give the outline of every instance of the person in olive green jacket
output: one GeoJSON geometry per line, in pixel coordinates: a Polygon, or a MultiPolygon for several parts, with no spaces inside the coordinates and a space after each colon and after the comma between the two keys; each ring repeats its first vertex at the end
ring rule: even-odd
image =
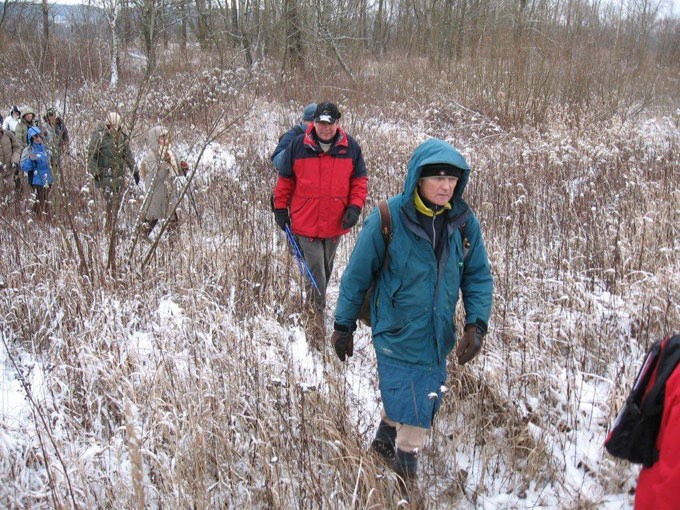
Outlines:
{"type": "Polygon", "coordinates": [[[87,148],[88,164],[88,171],[93,176],[95,187],[101,189],[106,203],[106,214],[107,226],[112,226],[117,215],[120,204],[121,189],[125,183],[125,168],[127,167],[133,175],[135,184],[139,184],[139,173],[135,165],[134,158],[130,146],[129,138],[123,129],[121,116],[115,112],[109,112],[106,117],[105,124],[99,127],[92,135],[87,148]]]}
{"type": "Polygon", "coordinates": [[[24,105],[21,110],[21,117],[15,129],[15,134],[16,138],[19,143],[22,150],[29,144],[27,137],[28,131],[33,125],[38,125],[34,109],[24,105]]]}
{"type": "MultiPolygon", "coordinates": [[[[39,126],[34,109],[24,105],[21,109],[21,117],[15,128],[15,137],[19,147],[19,152],[21,153],[25,147],[29,145],[28,134],[29,129],[34,126],[39,126]]],[[[17,178],[15,181],[15,186],[18,193],[22,192],[21,180],[17,178]]],[[[31,190],[32,175],[28,174],[25,189],[31,190]]]]}

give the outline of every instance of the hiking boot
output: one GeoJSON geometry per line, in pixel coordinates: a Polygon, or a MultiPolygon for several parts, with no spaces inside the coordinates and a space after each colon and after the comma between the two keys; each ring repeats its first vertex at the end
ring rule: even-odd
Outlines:
{"type": "Polygon", "coordinates": [[[395,451],[395,455],[393,468],[398,477],[399,488],[402,498],[410,502],[412,498],[411,497],[415,487],[417,476],[417,458],[415,453],[409,452],[405,452],[397,448],[395,451]]]}
{"type": "Polygon", "coordinates": [[[370,449],[381,457],[384,461],[389,462],[394,461],[395,457],[396,428],[389,425],[383,420],[381,420],[375,437],[370,446],[370,449]]]}

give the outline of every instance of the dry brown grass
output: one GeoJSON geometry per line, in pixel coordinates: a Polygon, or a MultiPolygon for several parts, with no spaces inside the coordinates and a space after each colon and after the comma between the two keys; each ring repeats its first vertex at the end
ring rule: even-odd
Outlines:
{"type": "MultiPolygon", "coordinates": [[[[394,508],[395,480],[364,450],[372,437],[376,412],[348,381],[354,378],[368,394],[376,390],[369,347],[344,370],[328,354],[311,358],[324,369],[321,381],[309,386],[290,347],[299,333],[300,277],[269,212],[269,194],[276,178],[267,158],[278,135],[309,99],[335,99],[345,112],[344,125],[362,144],[370,175],[369,205],[400,191],[410,153],[427,135],[447,139],[463,151],[474,169],[467,196],[481,220],[495,278],[495,304],[484,356],[465,369],[450,366],[450,389],[421,458],[421,489],[427,508],[490,508],[497,495],[566,508],[596,508],[611,494],[626,493],[634,483],[634,471],[603,456],[591,443],[601,440],[635,370],[634,363],[649,342],[671,332],[680,322],[678,236],[678,112],[660,109],[652,124],[610,105],[571,110],[552,97],[546,104],[541,90],[510,89],[461,62],[461,80],[429,72],[428,62],[417,59],[362,63],[359,83],[290,84],[285,102],[269,70],[189,68],[182,59],[191,55],[168,58],[168,73],[150,93],[138,95],[132,70],[126,86],[102,96],[100,85],[84,83],[101,72],[83,74],[81,88],[69,97],[68,123],[74,143],[54,191],[54,219],[42,222],[10,201],[0,204],[0,276],[8,286],[0,292],[0,335],[27,383],[34,372],[44,378],[27,387],[35,402],[29,424],[1,426],[15,441],[2,443],[7,453],[0,462],[0,504],[9,508],[394,508]],[[129,252],[140,199],[128,190],[122,213],[118,271],[107,271],[102,197],[87,183],[84,147],[97,119],[109,108],[124,109],[139,99],[132,144],[139,153],[146,123],[172,122],[187,155],[217,133],[214,147],[227,147],[234,159],[229,169],[221,158],[201,160],[193,186],[201,223],[184,201],[179,239],[173,245],[162,239],[142,270],[148,247],[129,252]],[[498,101],[497,88],[526,99],[498,101]],[[540,130],[525,122],[542,117],[540,130]]],[[[344,238],[336,265],[338,276],[346,262],[356,232],[344,238]]],[[[53,98],[28,95],[20,99],[45,104],[53,98]]]]}

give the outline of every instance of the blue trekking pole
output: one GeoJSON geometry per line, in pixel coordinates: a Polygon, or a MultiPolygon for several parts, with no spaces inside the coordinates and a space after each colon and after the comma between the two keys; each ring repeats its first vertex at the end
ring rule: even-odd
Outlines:
{"type": "Polygon", "coordinates": [[[285,230],[289,242],[293,250],[292,250],[298,264],[300,270],[303,276],[308,276],[317,292],[320,293],[317,283],[303,255],[297,242],[288,225],[286,225],[285,230]]]}

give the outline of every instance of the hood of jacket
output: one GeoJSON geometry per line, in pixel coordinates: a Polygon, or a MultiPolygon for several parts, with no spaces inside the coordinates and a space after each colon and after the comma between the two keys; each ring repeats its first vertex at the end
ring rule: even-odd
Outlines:
{"type": "Polygon", "coordinates": [[[37,126],[33,126],[28,129],[27,133],[27,137],[30,142],[32,138],[33,137],[41,134],[41,130],[37,126]]]}
{"type": "MultiPolygon", "coordinates": [[[[457,200],[462,199],[462,196],[469,179],[470,169],[463,156],[451,145],[443,140],[435,139],[429,139],[418,146],[413,153],[408,165],[408,171],[401,198],[401,206],[408,206],[413,203],[413,194],[416,190],[423,166],[431,164],[439,164],[444,163],[452,165],[463,170],[463,174],[456,187],[451,200],[452,207],[457,200]]],[[[453,207],[454,210],[458,208],[453,207]]]]}
{"type": "Polygon", "coordinates": [[[160,136],[168,134],[168,130],[162,126],[154,126],[147,131],[147,145],[150,151],[154,154],[158,154],[159,146],[159,141],[160,136]]]}
{"type": "Polygon", "coordinates": [[[28,114],[33,114],[33,118],[32,122],[35,122],[36,118],[35,111],[31,108],[27,106],[25,106],[21,108],[21,119],[25,122],[27,122],[24,117],[28,114]]]}

